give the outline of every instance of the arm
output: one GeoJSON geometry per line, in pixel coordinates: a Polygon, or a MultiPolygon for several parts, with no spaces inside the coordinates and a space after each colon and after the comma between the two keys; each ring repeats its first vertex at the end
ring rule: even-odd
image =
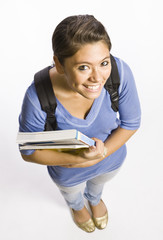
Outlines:
{"type": "Polygon", "coordinates": [[[113,153],[123,145],[127,142],[127,140],[137,131],[135,130],[128,130],[118,127],[109,137],[104,143],[100,140],[95,138],[96,144],[96,148],[91,147],[87,150],[81,150],[78,155],[69,153],[53,151],[54,150],[36,150],[33,154],[29,155],[23,155],[22,153],[22,158],[26,161],[44,165],[56,166],[73,167],[88,167],[93,165],[101,161],[105,158],[113,153]],[[103,155],[104,153],[105,152],[105,156],[103,155]],[[105,147],[105,151],[104,150],[105,147]]]}
{"type": "Polygon", "coordinates": [[[103,154],[97,159],[86,162],[79,164],[75,164],[67,165],[67,167],[88,167],[96,164],[104,159],[108,156],[115,152],[117,150],[128,141],[128,139],[138,130],[128,130],[118,127],[108,138],[103,145],[105,149],[105,156],[103,156],[103,154]]]}
{"type": "Polygon", "coordinates": [[[138,130],[130,130],[124,129],[120,127],[119,127],[114,131],[113,132],[105,142],[105,146],[107,150],[107,152],[106,156],[108,156],[115,152],[117,150],[129,140],[129,138],[138,130]]]}
{"type": "Polygon", "coordinates": [[[81,159],[77,159],[75,155],[69,153],[59,152],[51,150],[36,150],[33,154],[29,155],[21,154],[23,159],[28,162],[36,163],[38,164],[54,166],[61,165],[73,164],[82,163],[81,159]]]}
{"type": "Polygon", "coordinates": [[[23,159],[28,162],[38,163],[38,164],[54,166],[68,166],[77,164],[84,163],[91,161],[93,159],[101,159],[102,156],[104,151],[104,145],[101,140],[98,140],[97,138],[96,147],[97,148],[91,147],[88,149],[82,150],[77,150],[76,154],[74,150],[73,154],[72,152],[60,152],[53,150],[36,150],[33,154],[29,155],[21,154],[23,159]]]}
{"type": "Polygon", "coordinates": [[[84,159],[80,158],[80,157],[73,154],[63,152],[59,152],[51,150],[36,150],[33,154],[29,155],[20,154],[25,161],[39,164],[46,165],[55,166],[59,166],[71,164],[76,164],[83,163],[84,161],[84,159]]]}

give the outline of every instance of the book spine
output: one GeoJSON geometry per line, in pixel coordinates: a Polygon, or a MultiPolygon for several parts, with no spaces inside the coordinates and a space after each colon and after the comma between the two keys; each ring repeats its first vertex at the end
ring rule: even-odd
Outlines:
{"type": "Polygon", "coordinates": [[[77,139],[90,146],[94,146],[95,145],[95,141],[92,139],[81,133],[82,132],[77,131],[77,139]]]}

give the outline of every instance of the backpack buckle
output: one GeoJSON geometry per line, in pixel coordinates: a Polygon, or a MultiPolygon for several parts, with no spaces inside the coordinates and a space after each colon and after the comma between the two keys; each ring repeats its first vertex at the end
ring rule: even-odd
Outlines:
{"type": "Polygon", "coordinates": [[[57,128],[57,124],[56,120],[55,115],[53,112],[49,111],[45,112],[47,113],[45,124],[44,130],[47,131],[51,131],[56,129],[57,128]]]}
{"type": "Polygon", "coordinates": [[[114,91],[114,92],[110,94],[110,95],[112,102],[115,102],[119,100],[119,96],[117,91],[114,91]]]}

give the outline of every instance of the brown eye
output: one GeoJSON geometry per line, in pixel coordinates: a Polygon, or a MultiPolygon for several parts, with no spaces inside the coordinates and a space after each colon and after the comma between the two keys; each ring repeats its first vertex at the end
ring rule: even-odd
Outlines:
{"type": "Polygon", "coordinates": [[[107,66],[109,64],[108,61],[105,61],[100,64],[103,66],[107,66]]]}
{"type": "Polygon", "coordinates": [[[82,65],[81,67],[80,65],[78,69],[82,71],[87,70],[89,68],[85,65],[82,65]]]}

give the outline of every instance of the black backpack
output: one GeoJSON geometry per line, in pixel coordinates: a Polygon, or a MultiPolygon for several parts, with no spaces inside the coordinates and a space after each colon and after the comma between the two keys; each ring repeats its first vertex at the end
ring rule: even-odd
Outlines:
{"type": "MultiPolygon", "coordinates": [[[[41,105],[42,110],[46,112],[47,115],[45,125],[44,127],[44,131],[49,131],[54,130],[57,128],[57,124],[55,116],[55,110],[57,106],[56,99],[52,86],[51,79],[50,81],[49,71],[52,67],[53,66],[49,66],[36,73],[34,77],[34,81],[36,89],[37,94],[41,105]]],[[[117,65],[115,60],[113,56],[111,54],[111,62],[112,68],[110,76],[107,80],[104,86],[107,91],[109,92],[112,105],[111,104],[112,109],[116,112],[118,111],[118,106],[119,98],[118,89],[120,84],[120,80],[117,65]]]]}

